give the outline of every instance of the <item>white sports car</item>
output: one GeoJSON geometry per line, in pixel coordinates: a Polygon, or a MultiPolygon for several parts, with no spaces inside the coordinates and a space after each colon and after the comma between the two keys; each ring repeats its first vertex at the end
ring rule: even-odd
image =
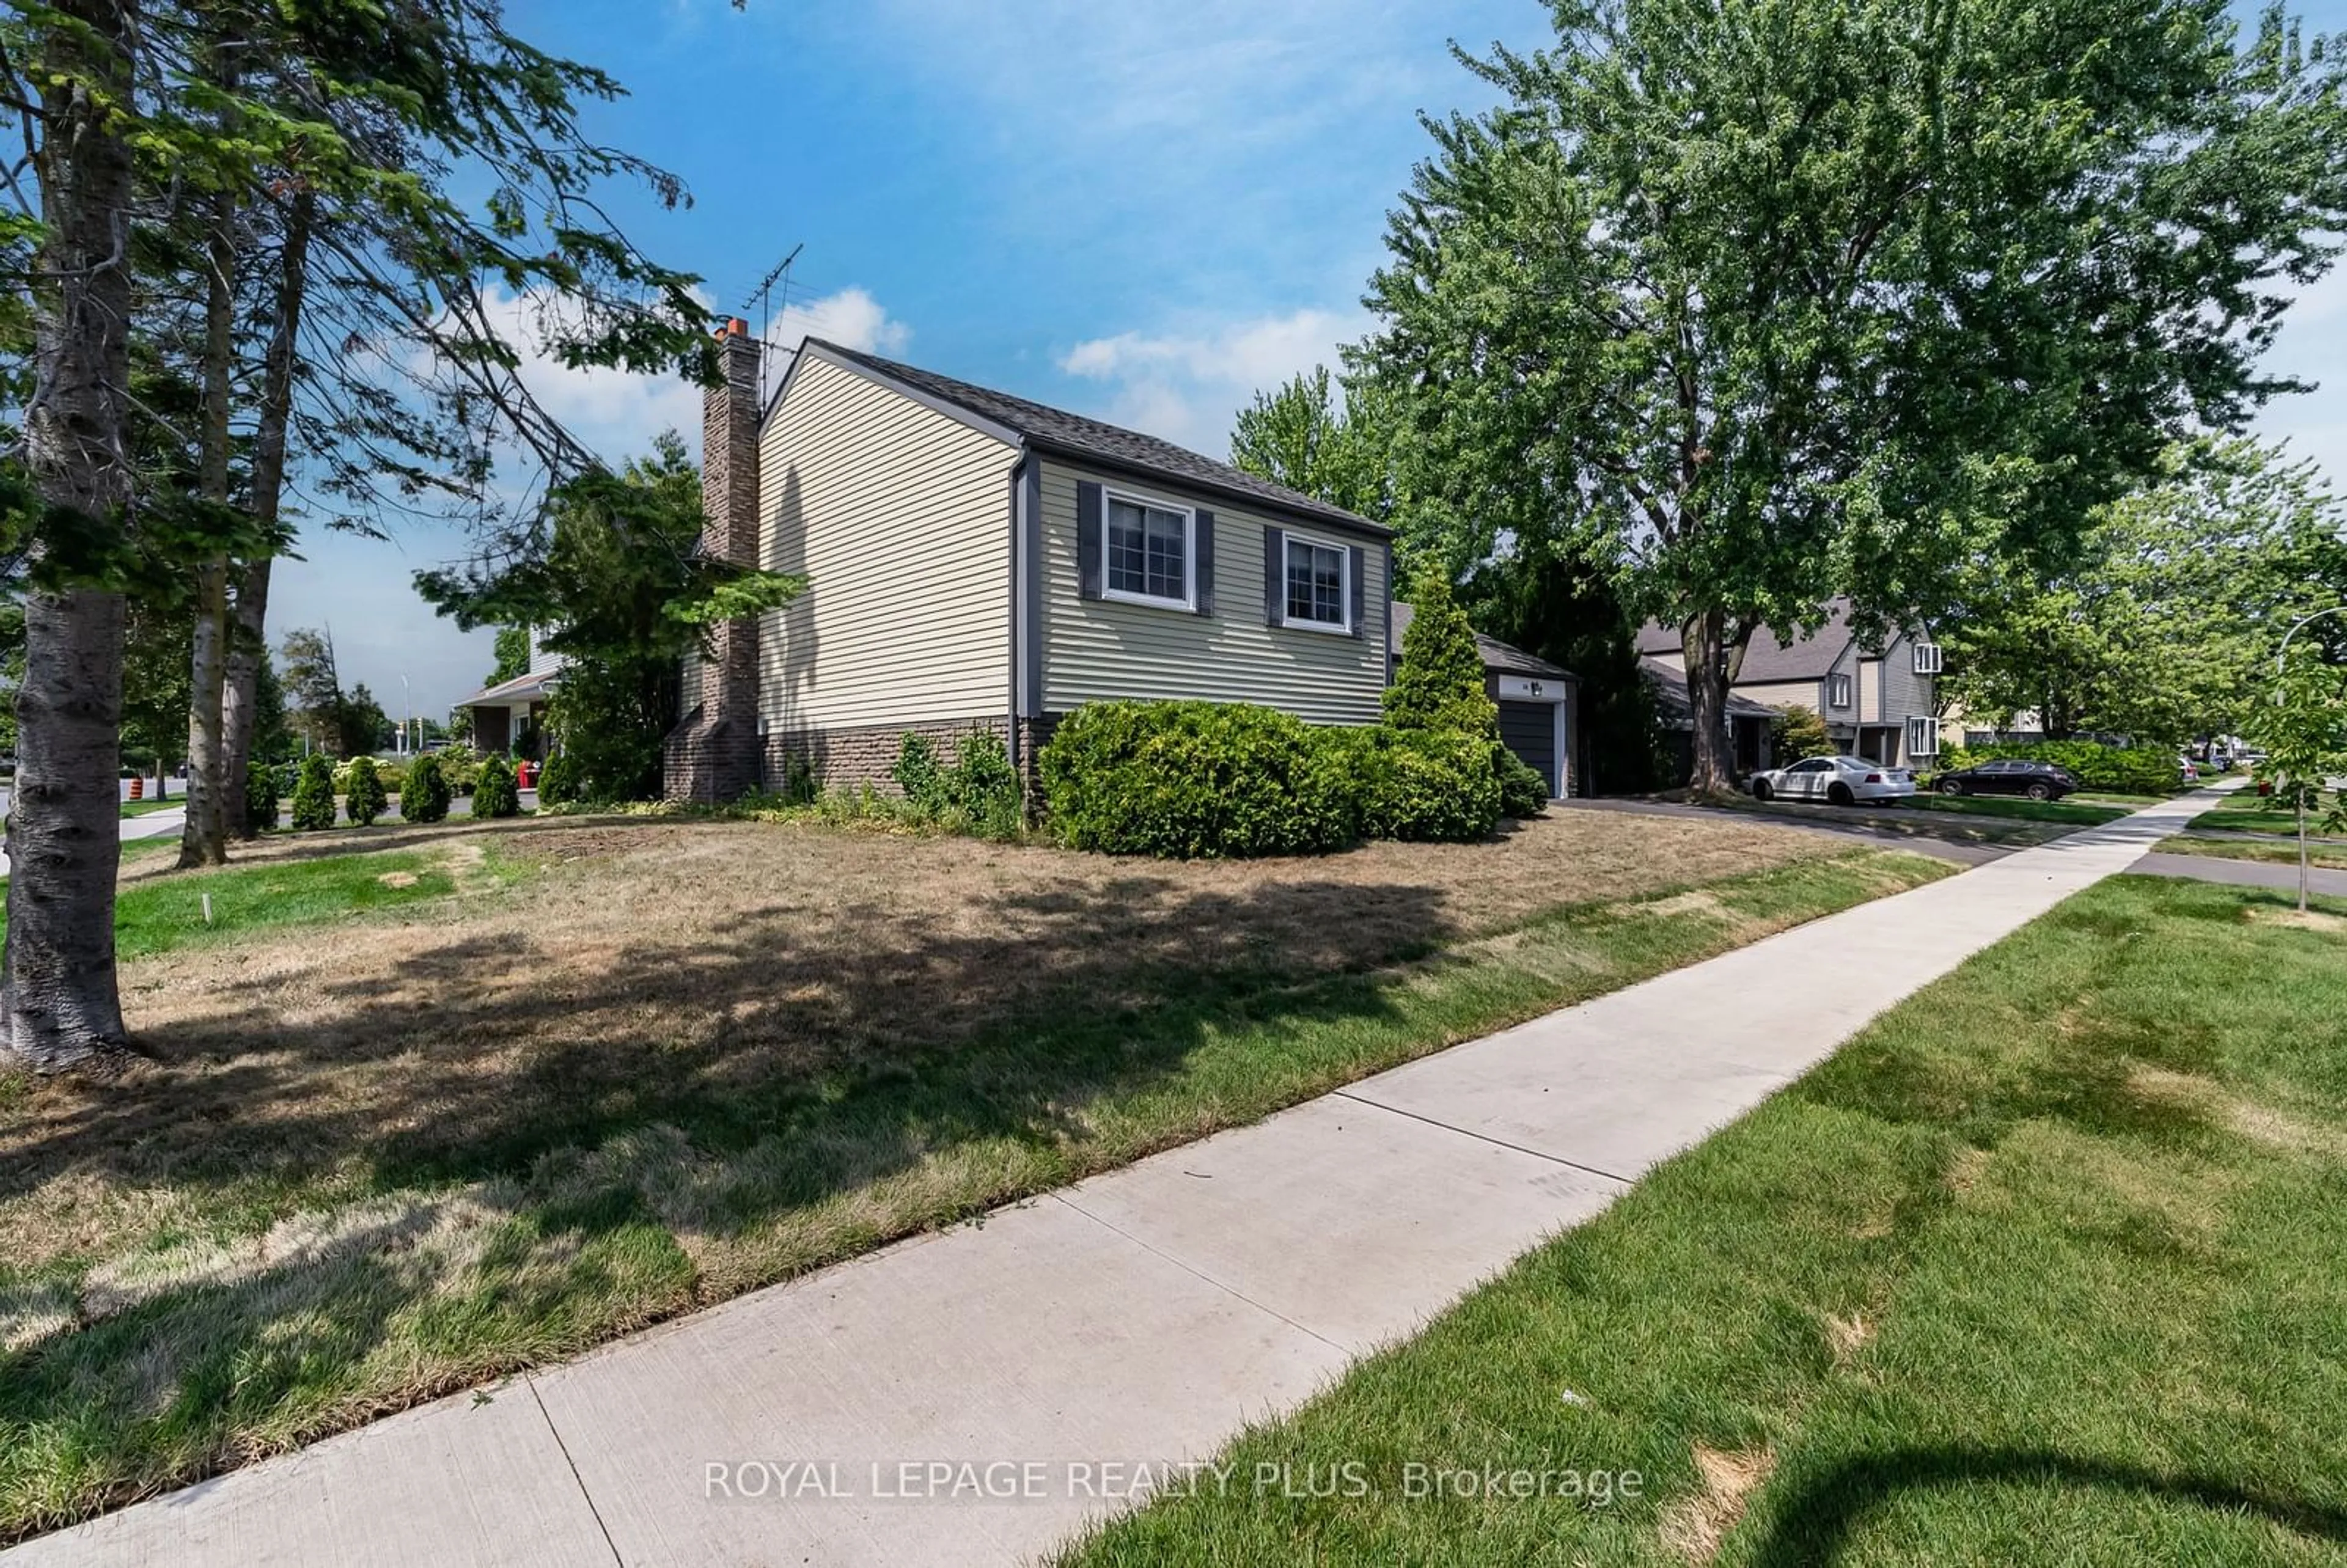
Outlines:
{"type": "Polygon", "coordinates": [[[1786,767],[1755,774],[1749,783],[1755,799],[1825,802],[1844,804],[1901,799],[1916,794],[1913,771],[1881,764],[1851,755],[1809,758],[1786,767]]]}

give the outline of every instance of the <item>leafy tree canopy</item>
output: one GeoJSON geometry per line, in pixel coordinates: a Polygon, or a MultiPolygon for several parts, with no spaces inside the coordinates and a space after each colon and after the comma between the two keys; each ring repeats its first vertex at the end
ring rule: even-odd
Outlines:
{"type": "Polygon", "coordinates": [[[1490,114],[1428,122],[1436,145],[1389,225],[1389,261],[1368,292],[1380,323],[1354,362],[1395,396],[1411,527],[1462,562],[1554,545],[1617,572],[1629,610],[1686,630],[1700,787],[1727,784],[1724,692],[1757,626],[1813,627],[1836,592],[1882,620],[1935,619],[1955,603],[1961,568],[1984,556],[2060,563],[2092,510],[2126,491],[2180,435],[2234,425],[2283,384],[2257,369],[2291,293],[2328,268],[2347,222],[2347,123],[2339,59],[2308,47],[2277,9],[2245,34],[2214,0],[1557,0],[1553,48],[1461,59],[1506,99],[1490,114]]]}
{"type": "Polygon", "coordinates": [[[1978,607],[1952,620],[1942,635],[1950,662],[1945,692],[1970,714],[2003,722],[2020,712],[2034,712],[2049,736],[2112,732],[2166,744],[2241,733],[2266,693],[2279,640],[2298,617],[2347,597],[2347,511],[2308,465],[2245,439],[2178,446],[2166,456],[2157,478],[2092,513],[2074,564],[2050,578],[1993,564],[1970,590],[1978,607]]]}
{"type": "Polygon", "coordinates": [[[803,579],[749,569],[703,557],[696,549],[703,522],[700,474],[673,432],[661,436],[652,456],[630,462],[619,474],[593,472],[562,487],[551,500],[552,526],[540,546],[498,570],[432,571],[417,574],[417,591],[461,625],[516,624],[539,626],[544,645],[567,656],[552,705],[552,725],[579,764],[581,789],[591,798],[631,798],[658,790],[661,739],[678,718],[677,674],[682,659],[702,650],[703,629],[714,622],[778,608],[801,591],[803,579]]]}

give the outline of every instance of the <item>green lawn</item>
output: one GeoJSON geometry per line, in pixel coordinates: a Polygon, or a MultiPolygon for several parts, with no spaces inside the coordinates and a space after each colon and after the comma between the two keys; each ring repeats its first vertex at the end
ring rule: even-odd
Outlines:
{"type": "MultiPolygon", "coordinates": [[[[146,878],[127,884],[117,892],[117,956],[124,960],[162,953],[194,943],[229,939],[290,924],[334,922],[456,892],[456,881],[442,856],[420,851],[388,851],[273,861],[146,878]]],[[[177,850],[179,842],[167,837],[127,842],[121,848],[125,858],[145,858],[177,850]]]]}
{"type": "Polygon", "coordinates": [[[2157,794],[2139,794],[2112,791],[2083,790],[2065,798],[2070,803],[2118,806],[2132,809],[2146,805],[2159,804],[2198,786],[2188,786],[2177,791],[2157,794]]]}
{"type": "MultiPolygon", "coordinates": [[[[0,1111],[16,1095],[15,1164],[26,1191],[73,1147],[55,1128],[77,1117],[202,1119],[206,1094],[230,1094],[206,1135],[136,1164],[144,1180],[119,1188],[139,1209],[108,1245],[24,1204],[14,1223],[48,1247],[0,1264],[0,1540],[320,1437],[414,1400],[580,1350],[620,1332],[1265,1114],[1431,1050],[1710,956],[1788,926],[1946,876],[1946,866],[1895,851],[1861,850],[1610,903],[1566,906],[1372,968],[1298,976],[1274,953],[1232,950],[1194,965],[1189,933],[1101,985],[1023,1001],[969,1037],[931,1043],[896,1031],[858,1058],[816,1056],[777,1023],[753,1056],[681,1047],[620,1080],[559,1020],[592,979],[574,973],[537,992],[504,938],[401,969],[420,989],[374,1003],[487,1020],[479,1038],[397,1048],[388,1077],[372,1071],[375,1035],[342,1024],[308,1036],[257,1026],[251,1056],[212,1055],[149,1071],[138,1101],[76,1112],[0,1078],[0,1111]],[[511,1020],[550,1020],[543,1049],[497,1054],[511,1020]]],[[[371,901],[381,854],[169,880],[142,914],[144,941],[189,939],[190,895],[251,876],[234,914],[371,901]]],[[[764,986],[814,992],[809,983],[766,968],[764,986]]],[[[266,962],[267,943],[221,953],[266,962]]],[[[813,1019],[822,997],[788,1000],[813,1019]]]]}
{"type": "Polygon", "coordinates": [[[2130,815],[2131,806],[2093,803],[2075,798],[2041,802],[2021,797],[1956,795],[1920,793],[1903,804],[1918,809],[2082,826],[2098,825],[2130,815]]]}
{"type": "MultiPolygon", "coordinates": [[[[2187,834],[2169,835],[2156,845],[2158,852],[2293,866],[2299,864],[2300,851],[2295,840],[2218,839],[2187,834]]],[[[2329,869],[2347,869],[2347,844],[2310,840],[2306,857],[2309,866],[2329,869]]]]}
{"type": "MultiPolygon", "coordinates": [[[[2254,789],[2244,789],[2227,797],[2221,804],[2194,817],[2188,825],[2192,828],[2273,833],[2295,836],[2298,827],[2295,810],[2257,794],[2254,789]]],[[[2321,812],[2309,813],[2309,833],[2321,833],[2321,812]]]]}
{"type": "Polygon", "coordinates": [[[167,799],[149,798],[121,803],[119,814],[122,818],[131,818],[167,809],[178,809],[186,804],[182,798],[177,796],[167,799]]]}
{"type": "Polygon", "coordinates": [[[1296,1415],[1253,1430],[1220,1457],[1235,1479],[1125,1518],[1063,1553],[1061,1567],[1271,1563],[1946,1564],[2336,1563],[2347,1557],[2347,902],[2300,927],[2280,897],[2209,885],[2119,877],[2075,898],[1879,1020],[1833,1060],[1722,1134],[1659,1169],[1602,1217],[1533,1253],[1409,1343],[1375,1357],[1296,1415]],[[1409,1466],[1604,1476],[1612,1499],[1406,1496],[1409,1466]],[[1283,1498],[1276,1478],[1327,1477],[1354,1463],[1368,1495],[1283,1498]]]}

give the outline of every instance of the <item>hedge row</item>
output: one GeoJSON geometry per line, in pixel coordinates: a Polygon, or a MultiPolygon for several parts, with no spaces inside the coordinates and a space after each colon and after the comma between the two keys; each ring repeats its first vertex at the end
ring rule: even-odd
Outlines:
{"type": "Polygon", "coordinates": [[[1063,719],[1037,760],[1051,830],[1070,846],[1103,852],[1191,858],[1327,853],[1370,837],[1437,842],[1474,840],[1491,834],[1506,808],[1528,815],[1546,801],[1543,783],[1494,740],[1453,731],[1363,727],[1316,727],[1278,711],[1245,703],[1113,702],[1084,705],[1063,719]]]}
{"type": "Polygon", "coordinates": [[[2022,759],[2042,761],[2070,770],[2088,789],[2132,794],[2163,794],[2175,790],[2180,780],[2176,753],[2162,748],[2143,746],[2122,748],[2089,741],[2003,743],[1952,748],[1937,760],[1940,771],[1952,771],[1994,759],[2022,759]]]}

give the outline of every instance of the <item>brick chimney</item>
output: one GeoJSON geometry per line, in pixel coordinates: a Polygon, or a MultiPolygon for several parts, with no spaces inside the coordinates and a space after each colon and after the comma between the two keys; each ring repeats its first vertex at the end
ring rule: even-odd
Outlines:
{"type": "MultiPolygon", "coordinates": [[[[761,746],[758,726],[757,622],[744,620],[720,624],[709,633],[710,657],[687,664],[683,699],[686,715],[664,744],[664,793],[672,799],[710,804],[739,796],[756,784],[761,746]]],[[[733,318],[717,335],[724,384],[704,394],[702,446],[704,522],[700,546],[704,556],[752,568],[758,565],[760,372],[762,348],[740,318],[733,318]]]]}

